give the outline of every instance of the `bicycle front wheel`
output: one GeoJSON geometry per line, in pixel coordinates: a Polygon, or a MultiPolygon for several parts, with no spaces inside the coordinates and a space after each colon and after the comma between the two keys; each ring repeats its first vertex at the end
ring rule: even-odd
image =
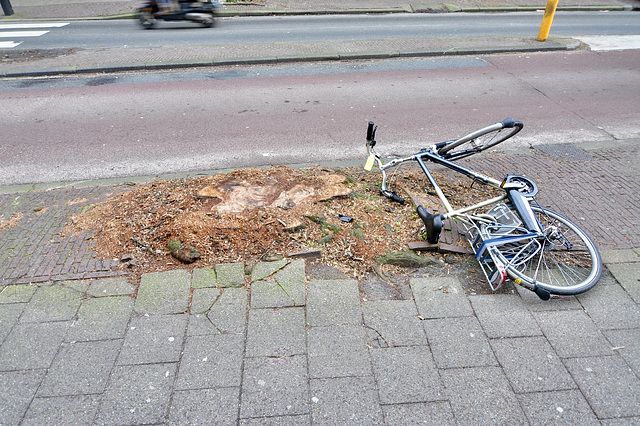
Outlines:
{"type": "Polygon", "coordinates": [[[501,127],[496,129],[494,125],[473,133],[456,141],[453,141],[438,150],[438,153],[446,159],[453,160],[464,158],[491,148],[503,142],[518,133],[523,127],[523,123],[510,120],[511,127],[501,127]]]}
{"type": "Polygon", "coordinates": [[[593,287],[599,279],[602,271],[602,264],[600,255],[596,246],[583,230],[571,221],[558,213],[545,208],[532,206],[534,212],[543,229],[544,237],[534,238],[519,241],[515,243],[496,246],[497,255],[504,264],[509,277],[517,283],[533,288],[538,287],[557,295],[573,295],[585,292],[593,287]]]}

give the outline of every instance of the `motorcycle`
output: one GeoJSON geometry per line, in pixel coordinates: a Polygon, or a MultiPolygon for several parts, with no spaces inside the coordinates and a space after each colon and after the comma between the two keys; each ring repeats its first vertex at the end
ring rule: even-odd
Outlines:
{"type": "Polygon", "coordinates": [[[150,29],[154,27],[158,20],[171,21],[190,21],[198,23],[208,28],[214,25],[214,18],[217,13],[217,8],[221,7],[222,3],[210,0],[197,1],[189,0],[180,0],[171,2],[169,6],[165,8],[161,8],[158,4],[157,0],[148,0],[137,8],[139,24],[146,29],[150,29]]]}

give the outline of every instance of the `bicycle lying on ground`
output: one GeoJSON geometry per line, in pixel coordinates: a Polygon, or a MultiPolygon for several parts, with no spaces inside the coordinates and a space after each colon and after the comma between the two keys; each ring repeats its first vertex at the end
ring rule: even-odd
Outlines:
{"type": "Polygon", "coordinates": [[[517,175],[506,175],[502,182],[459,165],[454,161],[487,150],[512,137],[522,129],[523,123],[509,118],[471,133],[458,139],[437,143],[414,154],[384,163],[374,149],[377,126],[369,121],[367,132],[367,148],[369,155],[364,168],[369,171],[376,165],[382,174],[381,194],[401,204],[405,200],[389,187],[389,178],[387,171],[415,161],[423,171],[446,210],[443,214],[430,213],[424,206],[418,205],[416,210],[426,229],[428,243],[434,244],[438,243],[445,219],[453,220],[464,228],[465,235],[491,287],[495,291],[508,279],[534,292],[543,300],[548,300],[551,294],[562,295],[572,295],[582,293],[593,287],[599,279],[602,271],[601,257],[596,246],[583,230],[562,215],[539,205],[535,198],[538,191],[537,185],[528,177],[517,175]],[[473,182],[500,189],[501,195],[454,210],[426,165],[427,160],[469,177],[473,182]]]}

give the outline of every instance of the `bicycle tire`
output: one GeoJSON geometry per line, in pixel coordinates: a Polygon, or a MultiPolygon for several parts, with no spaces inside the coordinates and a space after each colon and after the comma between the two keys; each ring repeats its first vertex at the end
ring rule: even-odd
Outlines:
{"type": "MultiPolygon", "coordinates": [[[[496,253],[500,261],[504,263],[507,274],[516,283],[532,289],[541,288],[552,294],[561,295],[573,295],[582,293],[592,288],[598,281],[602,272],[602,262],[597,247],[584,231],[574,223],[560,214],[547,208],[532,206],[533,210],[544,229],[545,237],[537,239],[535,238],[495,247],[496,253]],[[538,243],[537,250],[533,250],[538,243]]],[[[527,233],[526,229],[518,228],[519,231],[514,230],[514,235],[519,232],[527,233]]],[[[490,225],[485,231],[490,239],[490,225]]]]}
{"type": "Polygon", "coordinates": [[[453,160],[464,158],[491,148],[501,143],[517,134],[523,127],[523,123],[519,122],[514,122],[511,120],[514,124],[510,127],[502,127],[495,129],[487,128],[487,130],[480,130],[478,134],[474,137],[467,140],[460,141],[460,140],[453,141],[438,150],[438,154],[442,156],[446,159],[453,160]]]}

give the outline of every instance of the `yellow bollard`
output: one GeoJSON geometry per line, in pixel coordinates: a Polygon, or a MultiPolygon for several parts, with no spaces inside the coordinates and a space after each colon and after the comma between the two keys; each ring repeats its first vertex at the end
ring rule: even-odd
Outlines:
{"type": "Polygon", "coordinates": [[[544,15],[538,37],[538,41],[544,41],[547,39],[553,19],[556,9],[559,0],[548,0],[544,15]]]}

